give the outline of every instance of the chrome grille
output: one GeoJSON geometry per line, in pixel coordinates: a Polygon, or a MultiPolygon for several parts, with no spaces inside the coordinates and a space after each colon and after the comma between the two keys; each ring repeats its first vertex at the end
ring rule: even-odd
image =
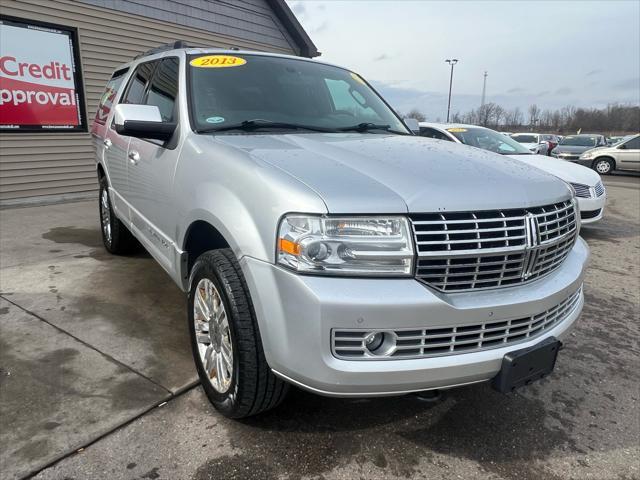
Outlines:
{"type": "Polygon", "coordinates": [[[582,198],[591,198],[592,196],[591,190],[589,186],[587,185],[576,183],[571,183],[571,184],[574,189],[576,193],[576,196],[582,198]]]}
{"type": "Polygon", "coordinates": [[[595,186],[595,192],[597,197],[603,196],[605,192],[605,188],[602,182],[600,180],[595,186]]]}
{"type": "Polygon", "coordinates": [[[370,353],[366,347],[366,338],[372,330],[338,329],[332,331],[332,349],[334,356],[345,359],[356,360],[371,360],[421,358],[471,352],[501,347],[533,339],[564,320],[575,310],[580,299],[582,287],[557,305],[536,315],[508,320],[455,326],[384,330],[385,334],[392,337],[393,347],[388,350],[388,355],[382,356],[370,353]]]}
{"type": "Polygon", "coordinates": [[[575,204],[569,200],[555,204],[534,208],[491,211],[432,213],[410,215],[418,253],[416,272],[417,279],[437,289],[447,292],[499,287],[521,284],[547,274],[562,263],[571,249],[577,236],[578,226],[575,204]]]}

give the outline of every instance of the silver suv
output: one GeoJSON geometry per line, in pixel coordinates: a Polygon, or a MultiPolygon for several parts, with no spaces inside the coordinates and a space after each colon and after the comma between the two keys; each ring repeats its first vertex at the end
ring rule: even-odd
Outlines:
{"type": "Polygon", "coordinates": [[[580,236],[575,194],[564,181],[514,160],[486,151],[416,136],[360,75],[343,68],[301,58],[246,51],[162,47],[118,68],[110,79],[92,127],[100,188],[99,208],[104,245],[112,254],[130,252],[139,241],[188,295],[188,322],[196,367],[206,393],[219,412],[238,419],[277,406],[291,384],[325,395],[350,397],[395,395],[488,381],[504,393],[551,373],[562,339],[582,311],[582,283],[589,250],[580,236]]]}

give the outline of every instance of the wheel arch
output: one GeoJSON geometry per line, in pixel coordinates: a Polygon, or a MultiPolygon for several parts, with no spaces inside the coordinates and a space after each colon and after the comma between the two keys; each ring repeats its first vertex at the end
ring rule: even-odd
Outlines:
{"type": "Polygon", "coordinates": [[[616,160],[613,156],[607,155],[602,155],[595,158],[592,163],[592,168],[595,170],[596,165],[599,160],[606,159],[611,161],[613,167],[611,171],[615,170],[617,165],[616,160]]]}
{"type": "Polygon", "coordinates": [[[230,248],[231,245],[223,233],[208,221],[200,219],[191,222],[186,229],[182,245],[182,249],[186,254],[186,264],[182,267],[187,269],[183,273],[182,277],[187,279],[197,258],[203,253],[210,250],[215,250],[223,248],[230,248]]]}
{"type": "Polygon", "coordinates": [[[97,164],[96,172],[99,180],[106,176],[106,172],[102,164],[100,163],[97,164]]]}

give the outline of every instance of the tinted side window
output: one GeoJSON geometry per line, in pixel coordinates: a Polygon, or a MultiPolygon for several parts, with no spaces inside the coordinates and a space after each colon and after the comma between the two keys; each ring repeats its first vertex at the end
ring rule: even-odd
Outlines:
{"type": "Polygon", "coordinates": [[[175,103],[178,92],[178,76],[179,60],[176,58],[168,58],[163,60],[155,72],[149,88],[145,104],[157,106],[159,109],[163,122],[170,122],[174,120],[175,103]]]}
{"type": "Polygon", "coordinates": [[[104,92],[102,96],[96,113],[95,122],[99,123],[104,125],[113,106],[116,97],[120,87],[128,70],[129,69],[124,69],[115,72],[107,84],[104,92]]]}
{"type": "Polygon", "coordinates": [[[640,137],[635,137],[637,138],[632,139],[627,142],[626,141],[625,148],[628,149],[640,149],[640,137]]]}
{"type": "Polygon", "coordinates": [[[422,127],[420,127],[419,134],[421,136],[438,139],[444,140],[451,141],[451,139],[441,132],[438,131],[432,128],[422,127]]]}
{"type": "Polygon", "coordinates": [[[144,99],[145,90],[148,82],[153,72],[159,61],[153,61],[140,64],[136,69],[129,82],[125,96],[121,102],[121,103],[134,104],[142,104],[144,99]]]}

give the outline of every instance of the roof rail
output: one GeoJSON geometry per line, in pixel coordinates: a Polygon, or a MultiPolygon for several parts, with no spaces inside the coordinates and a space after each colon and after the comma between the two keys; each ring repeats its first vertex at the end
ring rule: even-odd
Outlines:
{"type": "Polygon", "coordinates": [[[182,48],[186,48],[189,46],[186,41],[182,40],[177,40],[177,41],[158,46],[148,50],[136,56],[135,59],[137,59],[141,57],[146,56],[165,51],[182,48]]]}

